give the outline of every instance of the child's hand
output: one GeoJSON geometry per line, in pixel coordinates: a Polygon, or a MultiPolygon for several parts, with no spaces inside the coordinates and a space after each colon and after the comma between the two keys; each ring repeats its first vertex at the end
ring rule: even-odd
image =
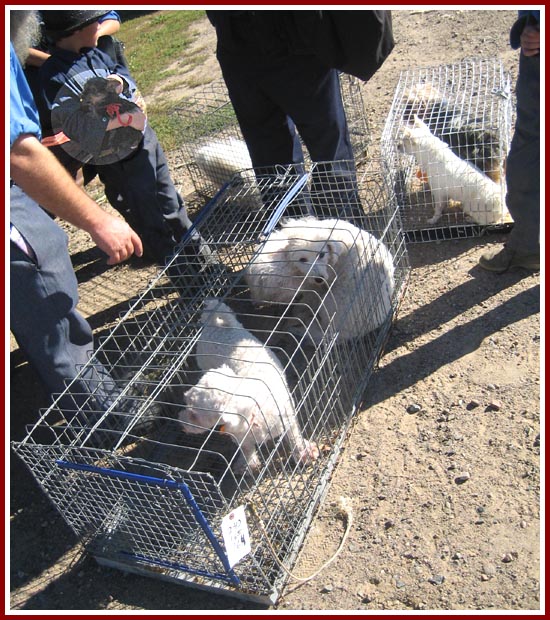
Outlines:
{"type": "Polygon", "coordinates": [[[146,122],[146,115],[140,110],[133,112],[128,116],[132,116],[131,121],[128,125],[140,131],[144,130],[146,122]]]}
{"type": "Polygon", "coordinates": [[[108,80],[111,80],[117,82],[116,92],[117,94],[121,94],[123,92],[124,88],[124,79],[119,76],[115,74],[112,74],[107,77],[108,80]]]}
{"type": "Polygon", "coordinates": [[[144,130],[146,123],[146,116],[140,109],[130,112],[125,112],[118,114],[107,123],[106,131],[109,131],[123,127],[132,127],[140,131],[144,130]]]}

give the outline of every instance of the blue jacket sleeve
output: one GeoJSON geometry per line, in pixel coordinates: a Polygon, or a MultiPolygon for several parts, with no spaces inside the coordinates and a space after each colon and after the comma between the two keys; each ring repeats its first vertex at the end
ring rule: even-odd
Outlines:
{"type": "Polygon", "coordinates": [[[98,21],[101,23],[107,20],[116,20],[120,22],[121,22],[121,18],[117,12],[113,10],[108,13],[100,18],[98,21]]]}

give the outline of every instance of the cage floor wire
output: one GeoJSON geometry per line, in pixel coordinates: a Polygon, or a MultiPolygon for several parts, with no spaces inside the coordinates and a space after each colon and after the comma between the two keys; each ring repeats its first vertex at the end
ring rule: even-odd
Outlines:
{"type": "Polygon", "coordinates": [[[472,58],[453,64],[411,69],[401,72],[381,139],[381,153],[391,172],[400,207],[404,230],[408,241],[429,241],[479,236],[488,229],[512,226],[512,220],[505,204],[505,161],[511,140],[513,107],[510,79],[500,60],[472,58]]]}
{"type": "Polygon", "coordinates": [[[257,169],[232,182],[205,207],[172,260],[137,297],[113,330],[101,339],[95,355],[20,442],[11,444],[68,524],[100,564],[262,602],[275,602],[288,578],[284,568],[291,569],[314,516],[328,488],[328,482],[366,386],[384,346],[408,278],[409,266],[396,200],[386,174],[368,170],[358,180],[350,171],[350,161],[314,165],[307,173],[291,166],[269,174],[257,169]],[[221,527],[240,510],[250,546],[235,560],[231,541],[221,527]]]}
{"type": "MultiPolygon", "coordinates": [[[[198,194],[210,199],[235,174],[252,166],[247,148],[243,138],[223,79],[217,79],[203,87],[174,112],[182,128],[183,142],[175,155],[175,170],[184,169],[198,194]]],[[[340,89],[345,110],[354,157],[358,165],[367,159],[370,134],[363,101],[361,82],[355,77],[345,74],[340,74],[340,89]]],[[[310,161],[307,149],[303,146],[305,160],[307,166],[310,161]]]]}

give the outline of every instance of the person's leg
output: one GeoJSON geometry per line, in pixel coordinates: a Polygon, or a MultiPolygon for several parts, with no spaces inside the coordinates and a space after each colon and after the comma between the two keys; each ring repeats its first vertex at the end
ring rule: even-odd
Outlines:
{"type": "Polygon", "coordinates": [[[294,124],[273,97],[270,89],[271,71],[270,66],[250,65],[238,59],[226,59],[220,56],[219,60],[225,83],[244,139],[247,145],[251,159],[254,168],[268,168],[278,164],[283,165],[303,162],[303,154],[294,124]]]}
{"type": "Polygon", "coordinates": [[[148,127],[145,132],[143,143],[137,152],[128,159],[103,166],[97,166],[100,178],[104,184],[107,197],[112,206],[120,212],[141,237],[147,250],[159,264],[163,264],[173,253],[175,247],[192,225],[183,200],[177,191],[170,176],[167,161],[154,131],[148,127]]]}
{"type": "Polygon", "coordinates": [[[479,263],[482,268],[496,272],[504,272],[513,267],[523,267],[530,270],[538,270],[540,266],[540,82],[540,56],[528,57],[521,54],[518,79],[516,88],[517,104],[517,116],[514,134],[506,164],[506,178],[507,188],[506,203],[514,222],[514,226],[504,247],[485,253],[480,258],[479,263]]]}
{"type": "MultiPolygon", "coordinates": [[[[51,394],[62,393],[68,382],[76,378],[80,370],[89,360],[93,347],[93,335],[89,324],[77,310],[78,296],[77,282],[67,249],[67,237],[63,230],[33,201],[14,185],[10,191],[10,221],[23,237],[27,245],[27,252],[14,242],[10,242],[10,327],[19,345],[51,394]]],[[[90,409],[106,407],[116,386],[103,366],[91,366],[86,378],[90,381],[78,381],[69,400],[71,409],[84,406],[90,409]]]]}
{"type": "Polygon", "coordinates": [[[510,151],[507,159],[506,174],[507,191],[506,202],[514,223],[507,246],[514,251],[524,254],[539,252],[540,210],[540,56],[528,57],[521,54],[518,80],[516,89],[517,101],[517,119],[510,151]]]}
{"type": "Polygon", "coordinates": [[[338,72],[333,69],[328,69],[314,56],[294,56],[291,66],[284,66],[274,79],[271,93],[295,123],[314,164],[312,172],[311,195],[314,209],[317,215],[327,217],[344,217],[361,225],[364,214],[359,198],[353,150],[350,140],[344,106],[341,94],[338,72]],[[289,83],[292,88],[286,89],[282,88],[283,83],[289,83]]]}
{"type": "MultiPolygon", "coordinates": [[[[67,235],[43,210],[17,187],[12,187],[10,194],[10,222],[20,234],[18,242],[10,241],[10,328],[21,349],[37,372],[55,402],[56,409],[62,412],[69,427],[76,433],[73,440],[88,441],[79,429],[90,431],[97,425],[103,430],[112,429],[121,431],[130,424],[134,424],[134,432],[147,432],[162,411],[158,403],[143,403],[139,382],[122,396],[122,391],[131,377],[121,376],[115,380],[106,367],[93,354],[93,335],[90,325],[78,311],[78,285],[67,249],[67,235]]],[[[99,432],[91,439],[98,448],[103,446],[110,436],[99,432]]]]}
{"type": "MultiPolygon", "coordinates": [[[[267,214],[273,213],[282,202],[294,183],[305,173],[302,146],[294,123],[273,97],[271,85],[273,68],[270,64],[248,63],[241,58],[225,58],[221,56],[219,60],[232,105],[249,152],[252,164],[257,176],[273,176],[273,183],[262,182],[261,196],[267,214]]],[[[284,211],[286,216],[298,217],[312,212],[309,196],[303,190],[292,201],[284,211]]]]}
{"type": "Polygon", "coordinates": [[[294,56],[291,61],[274,74],[271,86],[271,95],[294,122],[312,160],[316,162],[328,162],[354,159],[340,87],[338,72],[321,64],[315,56],[294,56]]]}

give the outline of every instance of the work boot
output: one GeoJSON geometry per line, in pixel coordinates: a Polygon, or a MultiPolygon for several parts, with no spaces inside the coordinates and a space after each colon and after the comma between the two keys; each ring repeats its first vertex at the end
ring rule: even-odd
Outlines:
{"type": "Polygon", "coordinates": [[[540,253],[525,254],[521,254],[509,249],[505,246],[494,249],[481,255],[479,260],[479,264],[483,269],[497,273],[503,273],[514,267],[521,267],[528,270],[535,271],[540,271],[540,253]]]}

